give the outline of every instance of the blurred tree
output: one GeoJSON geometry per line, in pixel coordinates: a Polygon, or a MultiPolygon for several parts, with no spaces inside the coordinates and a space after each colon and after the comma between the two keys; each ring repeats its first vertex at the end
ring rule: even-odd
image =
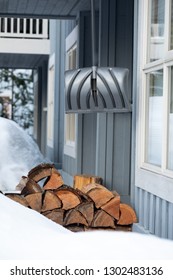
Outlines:
{"type": "Polygon", "coordinates": [[[34,104],[33,81],[33,72],[32,70],[14,69],[0,69],[0,91],[2,96],[3,96],[3,92],[11,90],[11,101],[12,111],[11,118],[15,121],[22,127],[30,133],[28,134],[32,134],[33,126],[33,118],[34,104]]]}

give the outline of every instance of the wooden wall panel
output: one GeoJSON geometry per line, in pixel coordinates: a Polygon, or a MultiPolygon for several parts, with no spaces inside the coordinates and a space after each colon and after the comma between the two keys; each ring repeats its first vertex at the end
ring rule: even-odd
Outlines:
{"type": "Polygon", "coordinates": [[[135,203],[134,207],[138,217],[139,225],[142,228],[147,232],[159,236],[159,237],[173,239],[173,204],[158,197],[141,189],[137,187],[135,189],[135,203]]]}

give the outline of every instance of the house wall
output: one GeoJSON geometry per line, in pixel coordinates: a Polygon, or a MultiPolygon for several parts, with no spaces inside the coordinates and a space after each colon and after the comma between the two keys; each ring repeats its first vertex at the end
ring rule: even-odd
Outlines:
{"type": "MultiPolygon", "coordinates": [[[[130,193],[131,151],[131,113],[120,114],[110,113],[95,113],[91,114],[78,115],[77,121],[78,125],[77,148],[77,159],[64,155],[63,166],[64,176],[68,175],[69,182],[72,182],[72,176],[78,173],[85,173],[94,174],[102,177],[106,186],[112,190],[116,190],[121,195],[122,201],[129,202],[130,193]]],[[[129,96],[131,100],[131,87],[132,83],[131,79],[132,75],[133,54],[133,1],[126,0],[120,1],[111,0],[107,1],[100,1],[98,31],[96,33],[99,37],[97,41],[99,54],[99,66],[113,66],[126,67],[130,69],[129,86],[129,96]]],[[[91,53],[90,16],[86,13],[80,13],[79,18],[79,67],[91,66],[91,53]]]]}
{"type": "Polygon", "coordinates": [[[147,172],[143,170],[145,173],[141,179],[138,178],[138,173],[140,165],[138,159],[138,153],[141,152],[137,149],[138,143],[138,139],[140,135],[140,129],[141,121],[139,118],[139,103],[140,97],[139,93],[141,84],[139,66],[139,62],[141,58],[141,51],[139,47],[141,35],[140,29],[141,21],[141,15],[139,12],[139,2],[135,0],[134,4],[134,56],[133,87],[133,94],[134,98],[133,102],[132,135],[132,160],[131,185],[131,202],[136,212],[138,220],[138,223],[133,226],[134,230],[144,233],[157,235],[158,237],[173,239],[173,214],[172,191],[172,180],[169,178],[164,178],[158,174],[151,172],[147,172]],[[154,181],[154,187],[152,186],[154,181]]]}

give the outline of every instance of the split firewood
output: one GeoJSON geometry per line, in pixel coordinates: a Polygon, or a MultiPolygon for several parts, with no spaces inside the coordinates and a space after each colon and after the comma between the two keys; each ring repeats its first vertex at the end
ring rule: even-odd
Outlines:
{"type": "Polygon", "coordinates": [[[17,202],[26,207],[30,206],[29,205],[26,199],[20,195],[12,194],[6,194],[7,197],[15,201],[16,202],[17,202]]]}
{"type": "Polygon", "coordinates": [[[137,222],[137,217],[135,212],[132,207],[126,204],[120,203],[120,218],[117,223],[119,225],[130,225],[137,222]]]}
{"type": "Polygon", "coordinates": [[[63,185],[64,183],[62,178],[59,172],[54,168],[52,168],[51,174],[47,179],[44,184],[43,189],[47,190],[48,189],[56,189],[63,185]]]}
{"type": "Polygon", "coordinates": [[[42,207],[41,212],[43,212],[59,208],[61,208],[62,204],[61,200],[58,197],[58,196],[51,191],[45,191],[45,193],[43,195],[43,203],[42,207]]]}
{"type": "Polygon", "coordinates": [[[74,176],[73,187],[78,189],[81,190],[84,185],[95,183],[101,184],[103,183],[103,179],[101,177],[85,174],[78,174],[74,176]]]}
{"type": "Polygon", "coordinates": [[[78,205],[76,208],[85,218],[89,226],[90,225],[91,225],[92,222],[94,217],[94,203],[90,201],[86,201],[88,202],[84,202],[78,205]]]}
{"type": "Polygon", "coordinates": [[[81,224],[87,226],[88,226],[88,223],[84,216],[81,213],[81,212],[75,209],[72,209],[68,211],[64,220],[64,224],[67,226],[68,225],[77,224],[81,224]]]}
{"type": "Polygon", "coordinates": [[[114,193],[114,197],[105,204],[101,206],[101,210],[102,209],[110,215],[117,220],[119,220],[120,214],[120,197],[117,193],[116,196],[114,193]]]}
{"type": "Polygon", "coordinates": [[[62,187],[54,191],[54,192],[59,198],[62,202],[62,209],[67,210],[74,208],[82,202],[82,200],[81,198],[75,190],[71,187],[65,186],[66,187],[62,187]]]}
{"type": "Polygon", "coordinates": [[[44,216],[59,224],[63,226],[64,224],[64,210],[62,209],[54,209],[56,210],[49,211],[42,213],[44,216]]]}
{"type": "Polygon", "coordinates": [[[22,176],[20,180],[18,185],[16,186],[16,190],[22,191],[23,189],[26,185],[28,181],[28,178],[26,176],[22,176]]]}
{"type": "Polygon", "coordinates": [[[132,226],[130,225],[121,225],[123,226],[119,225],[116,225],[116,226],[115,230],[118,231],[128,231],[126,232],[132,231],[132,226]]]}
{"type": "Polygon", "coordinates": [[[73,232],[79,232],[84,231],[84,226],[82,225],[78,225],[80,224],[74,225],[75,224],[71,225],[65,226],[67,229],[73,232]]]}
{"type": "Polygon", "coordinates": [[[26,196],[25,197],[25,198],[29,205],[31,209],[35,210],[40,213],[41,212],[42,204],[42,193],[38,193],[40,192],[36,193],[30,194],[26,196]]]}
{"type": "Polygon", "coordinates": [[[40,164],[35,167],[29,171],[28,176],[28,177],[36,182],[38,182],[43,179],[49,176],[51,176],[52,172],[52,168],[54,168],[54,165],[52,164],[47,163],[43,163],[41,164],[40,164]]]}
{"type": "Polygon", "coordinates": [[[42,189],[34,180],[30,179],[28,179],[28,180],[25,187],[22,189],[21,194],[25,196],[31,194],[38,193],[42,193],[42,189]]]}
{"type": "Polygon", "coordinates": [[[114,197],[113,193],[103,186],[95,183],[94,184],[90,184],[83,186],[84,187],[80,190],[83,191],[85,193],[94,201],[96,208],[99,208],[105,204],[113,198],[115,198],[114,197]]]}
{"type": "Polygon", "coordinates": [[[92,222],[92,227],[99,228],[105,227],[110,228],[108,227],[112,228],[115,228],[115,222],[113,218],[103,210],[97,210],[94,216],[94,218],[92,222]]]}
{"type": "Polygon", "coordinates": [[[105,227],[86,227],[85,225],[84,230],[84,231],[88,231],[86,232],[91,231],[97,231],[99,230],[104,231],[102,230],[111,231],[115,231],[115,228],[105,227]]]}

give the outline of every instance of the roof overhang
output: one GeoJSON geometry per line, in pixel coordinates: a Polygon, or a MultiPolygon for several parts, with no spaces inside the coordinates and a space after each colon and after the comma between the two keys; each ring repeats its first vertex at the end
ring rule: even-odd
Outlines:
{"type": "MultiPolygon", "coordinates": [[[[32,0],[10,0],[6,1],[4,0],[0,0],[0,16],[19,17],[27,17],[42,18],[55,19],[53,18],[60,19],[66,19],[75,18],[80,11],[85,11],[90,10],[90,0],[38,0],[40,1],[32,0]]],[[[99,0],[94,1],[97,9],[99,0]]]]}

